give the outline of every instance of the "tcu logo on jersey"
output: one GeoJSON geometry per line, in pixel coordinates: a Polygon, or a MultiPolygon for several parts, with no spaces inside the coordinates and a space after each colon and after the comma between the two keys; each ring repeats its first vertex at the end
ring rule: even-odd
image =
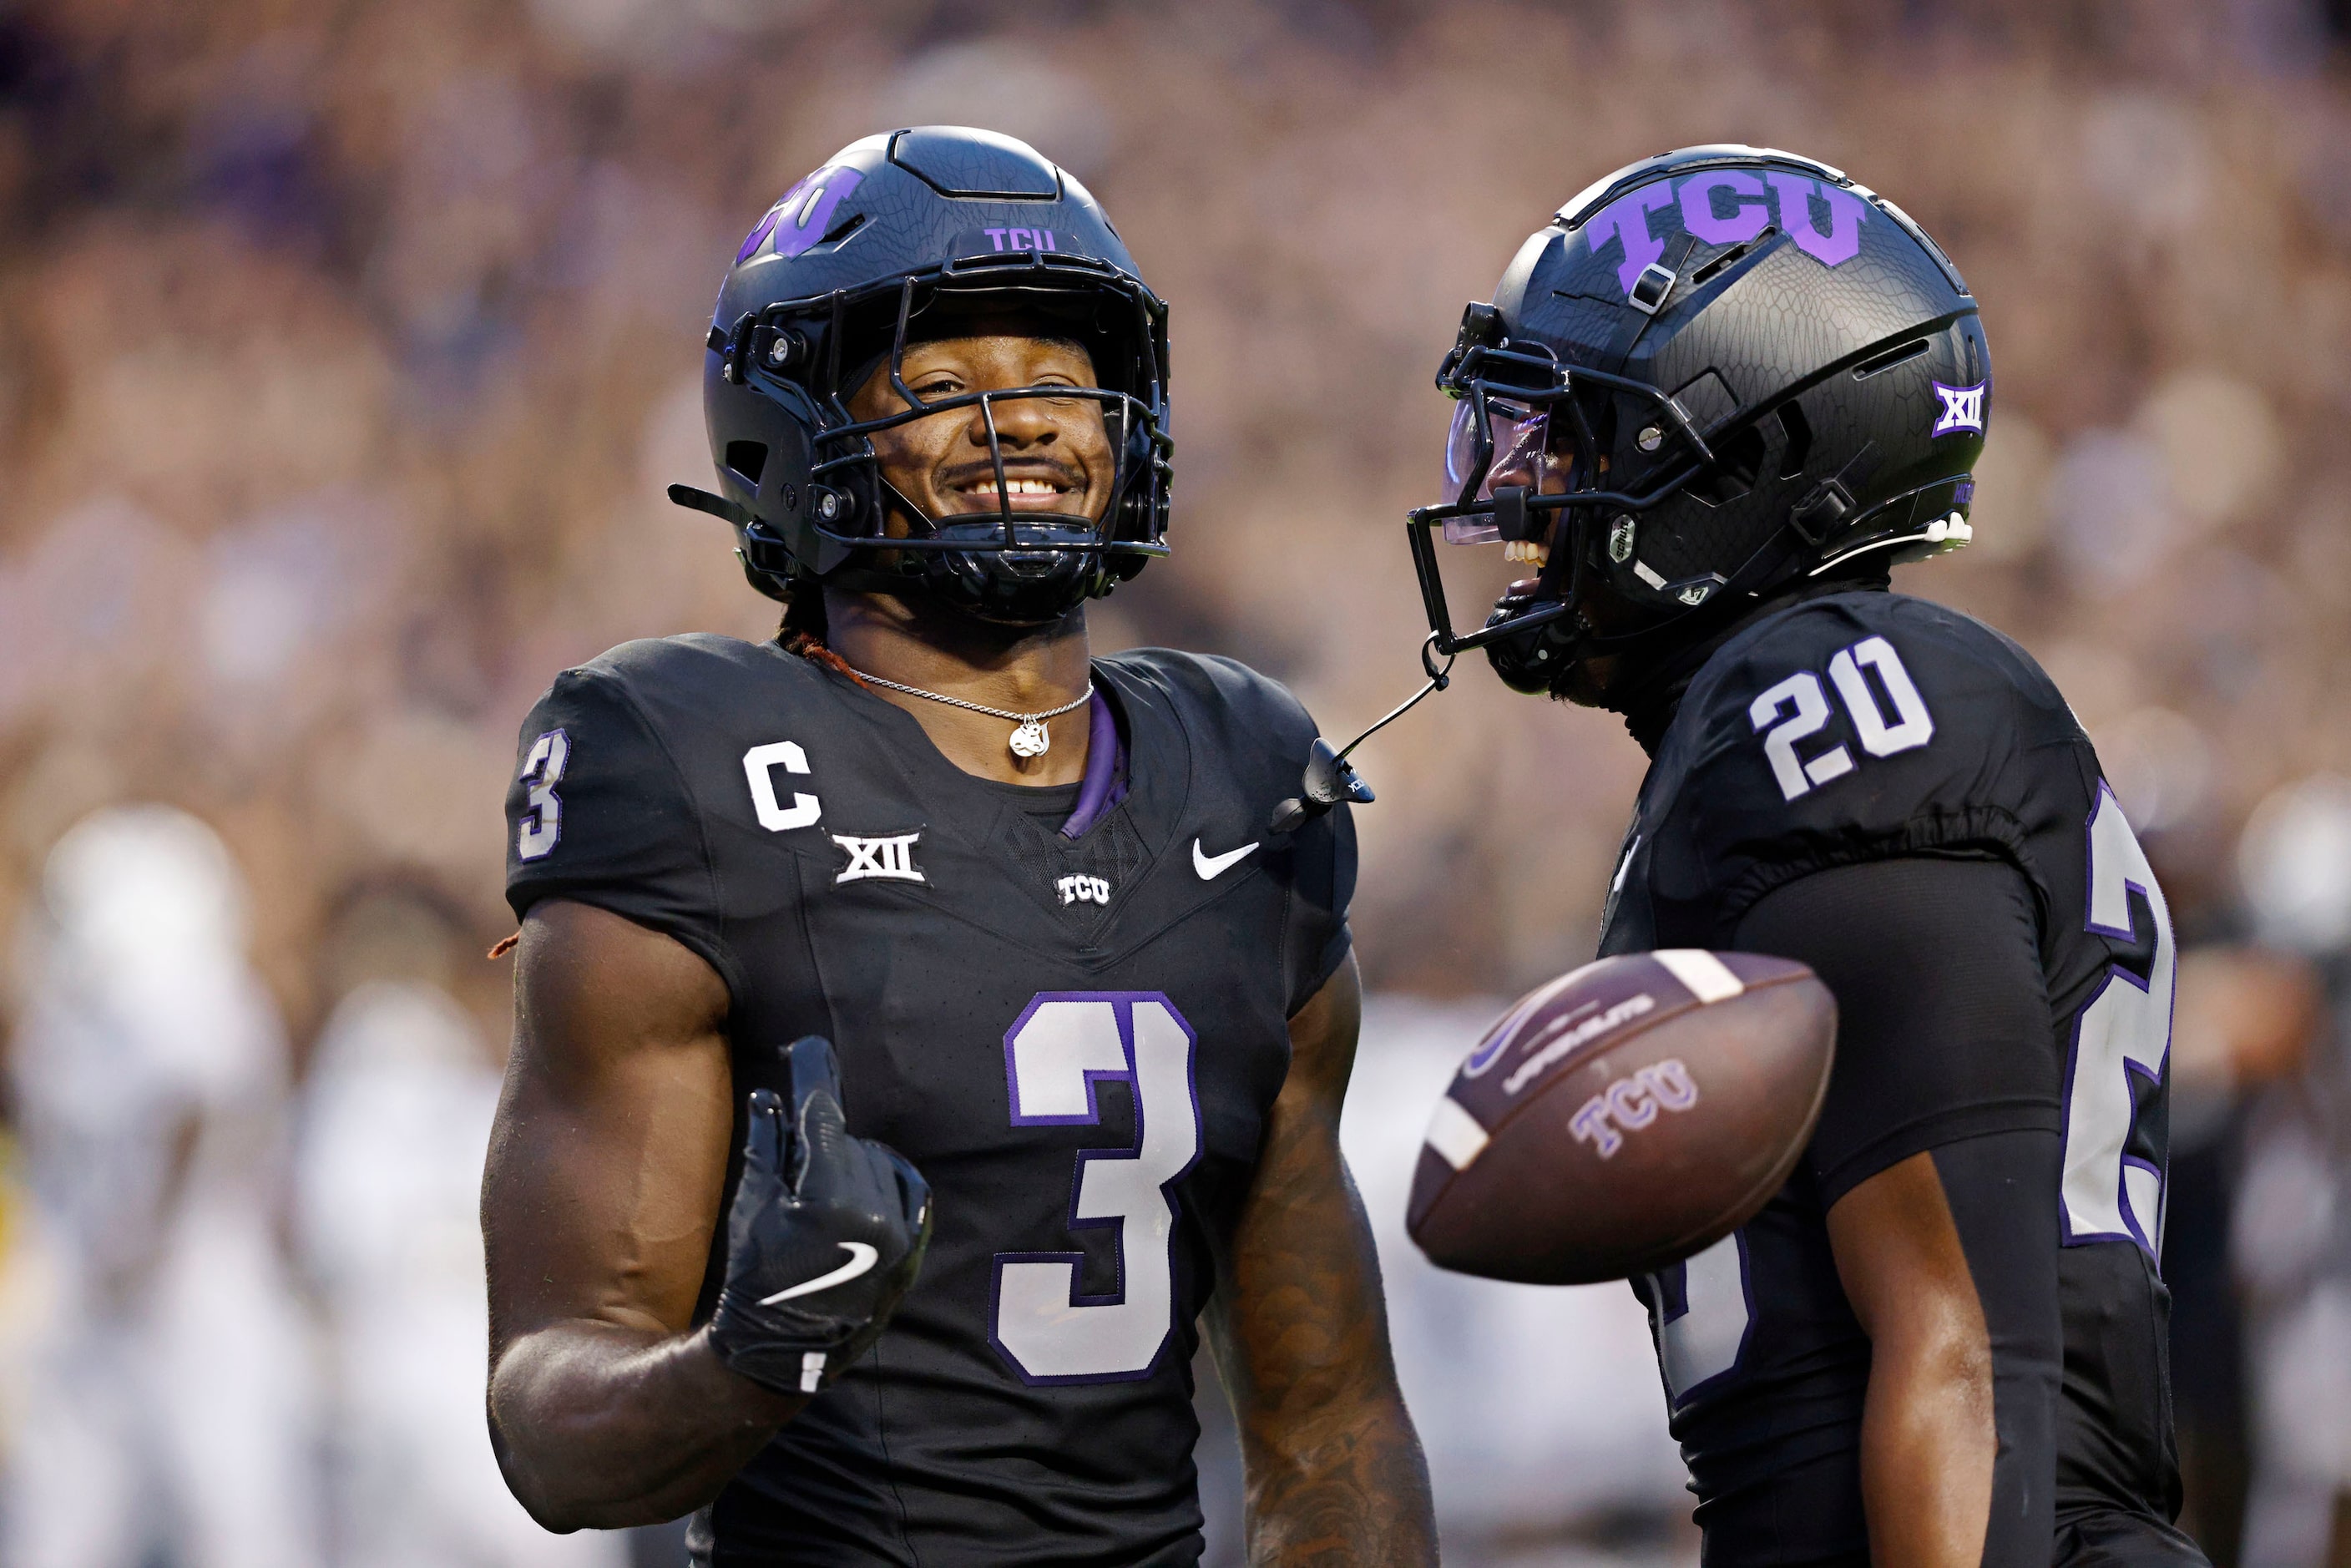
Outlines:
{"type": "Polygon", "coordinates": [[[1102,905],[1108,904],[1112,886],[1106,879],[1088,875],[1073,874],[1059,877],[1056,885],[1063,906],[1081,902],[1102,905]]]}
{"type": "Polygon", "coordinates": [[[836,875],[836,884],[872,879],[923,883],[927,880],[913,861],[913,850],[920,836],[919,831],[904,834],[867,838],[849,835],[832,835],[833,841],[848,852],[849,864],[836,875]]]}
{"type": "Polygon", "coordinates": [[[1575,1140],[1593,1144],[1600,1159],[1608,1160],[1623,1146],[1625,1132],[1636,1131],[1654,1124],[1660,1111],[1687,1112],[1699,1101],[1699,1091],[1682,1061],[1668,1059],[1644,1067],[1587,1100],[1569,1121],[1575,1140]]]}

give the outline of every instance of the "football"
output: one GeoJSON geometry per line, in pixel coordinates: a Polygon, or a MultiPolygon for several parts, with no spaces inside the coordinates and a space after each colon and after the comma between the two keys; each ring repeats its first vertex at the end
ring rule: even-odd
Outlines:
{"type": "Polygon", "coordinates": [[[1606,957],[1542,986],[1505,1011],[1468,1055],[1435,1109],[1416,1167],[1407,1218],[1409,1234],[1432,1261],[1448,1270],[1524,1283],[1573,1284],[1624,1278],[1667,1265],[1703,1249],[1751,1218],[1789,1176],[1817,1120],[1834,1058],[1836,1010],[1834,997],[1805,965],[1760,955],[1677,949],[1606,957]]]}

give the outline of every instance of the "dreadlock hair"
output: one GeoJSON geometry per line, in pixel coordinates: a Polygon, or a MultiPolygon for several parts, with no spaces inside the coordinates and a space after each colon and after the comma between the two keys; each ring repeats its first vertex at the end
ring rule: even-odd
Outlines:
{"type": "Polygon", "coordinates": [[[789,586],[778,640],[787,651],[808,661],[831,668],[862,685],[864,680],[826,644],[828,623],[821,582],[814,578],[794,577],[789,586]]]}

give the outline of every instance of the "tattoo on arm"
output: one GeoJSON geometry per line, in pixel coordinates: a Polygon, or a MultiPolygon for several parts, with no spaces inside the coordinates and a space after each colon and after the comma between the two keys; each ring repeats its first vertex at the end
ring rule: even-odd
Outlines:
{"type": "Polygon", "coordinates": [[[1256,1180],[1237,1228],[1207,1326],[1240,1427],[1247,1482],[1249,1558],[1254,1564],[1419,1564],[1436,1562],[1436,1542],[1426,1464],[1395,1382],[1373,1237],[1338,1145],[1338,1123],[1360,1021],[1360,993],[1353,959],[1291,1022],[1293,1064],[1270,1115],[1256,1180]]]}

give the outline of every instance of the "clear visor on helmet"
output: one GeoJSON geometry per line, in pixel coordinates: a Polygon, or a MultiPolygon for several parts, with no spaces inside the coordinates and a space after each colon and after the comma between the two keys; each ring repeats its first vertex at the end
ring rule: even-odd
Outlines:
{"type": "MultiPolygon", "coordinates": [[[[1519,486],[1539,494],[1558,489],[1550,482],[1564,474],[1566,465],[1555,461],[1550,449],[1550,409],[1490,396],[1486,399],[1487,423],[1483,453],[1475,403],[1466,399],[1457,403],[1446,449],[1446,494],[1462,503],[1491,500],[1497,486],[1519,486]],[[1473,475],[1479,476],[1474,495],[1463,495],[1473,475]]],[[[1442,531],[1447,541],[1458,544],[1499,542],[1500,535],[1489,516],[1446,518],[1442,531]]]]}

